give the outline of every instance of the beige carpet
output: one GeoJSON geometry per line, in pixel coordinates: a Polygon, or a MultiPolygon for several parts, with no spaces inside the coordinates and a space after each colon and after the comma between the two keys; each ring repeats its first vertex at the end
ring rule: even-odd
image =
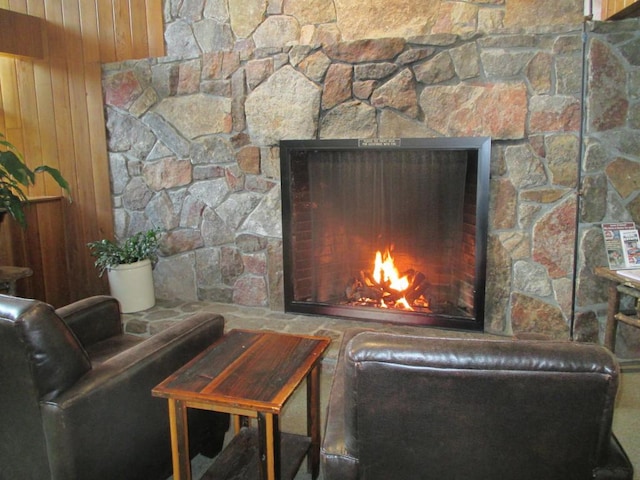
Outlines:
{"type": "Polygon", "coordinates": [[[613,428],[614,432],[626,451],[634,467],[634,480],[640,480],[640,365],[633,365],[635,366],[623,367],[620,389],[618,395],[614,415],[613,428]]]}

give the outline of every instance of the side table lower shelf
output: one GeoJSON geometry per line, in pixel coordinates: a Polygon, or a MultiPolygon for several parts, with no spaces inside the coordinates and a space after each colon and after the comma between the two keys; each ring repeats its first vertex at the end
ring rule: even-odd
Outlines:
{"type": "MultiPolygon", "coordinates": [[[[243,427],[224,450],[220,453],[211,466],[203,476],[201,480],[259,480],[260,476],[258,452],[258,430],[254,427],[243,427]]],[[[310,437],[281,432],[281,479],[293,480],[299,468],[311,445],[310,437]]]]}

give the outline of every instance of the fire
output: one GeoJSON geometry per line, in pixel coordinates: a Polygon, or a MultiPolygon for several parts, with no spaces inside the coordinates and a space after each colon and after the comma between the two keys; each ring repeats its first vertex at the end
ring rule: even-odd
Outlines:
{"type": "MultiPolygon", "coordinates": [[[[411,281],[407,275],[401,276],[395,265],[393,258],[388,248],[383,255],[380,251],[376,251],[373,274],[374,280],[379,284],[386,284],[390,288],[398,292],[403,292],[409,288],[411,281]]],[[[403,309],[410,310],[414,310],[404,296],[396,301],[396,306],[403,309]]],[[[384,302],[381,303],[386,307],[384,302]]]]}
{"type": "Polygon", "coordinates": [[[393,289],[400,292],[406,290],[409,286],[409,279],[405,276],[400,277],[399,272],[395,266],[394,261],[388,249],[383,256],[381,252],[377,250],[374,265],[373,277],[379,284],[386,283],[393,289]]]}
{"type": "Polygon", "coordinates": [[[395,264],[389,247],[383,255],[381,251],[376,252],[372,270],[360,270],[359,276],[351,278],[345,288],[346,299],[351,305],[366,306],[372,306],[385,309],[389,308],[410,311],[429,309],[430,302],[429,295],[431,286],[425,274],[412,268],[405,271],[401,274],[395,264]]]}

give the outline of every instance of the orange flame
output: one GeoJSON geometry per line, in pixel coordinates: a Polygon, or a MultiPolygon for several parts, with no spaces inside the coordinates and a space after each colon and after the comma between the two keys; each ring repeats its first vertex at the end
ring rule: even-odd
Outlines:
{"type": "MultiPolygon", "coordinates": [[[[384,283],[388,284],[388,287],[399,292],[405,291],[411,284],[409,277],[405,275],[401,277],[398,270],[395,266],[394,261],[388,248],[383,256],[380,251],[377,251],[374,264],[373,277],[376,282],[380,284],[384,283]]],[[[413,309],[404,296],[395,302],[395,307],[398,308],[413,311],[413,309]]],[[[383,299],[380,303],[381,308],[388,308],[383,299]]]]}
{"type": "Polygon", "coordinates": [[[389,250],[386,250],[383,258],[380,251],[376,252],[373,275],[374,279],[379,283],[388,283],[390,288],[400,292],[406,290],[410,284],[409,278],[406,275],[401,277],[395,265],[389,250]]]}

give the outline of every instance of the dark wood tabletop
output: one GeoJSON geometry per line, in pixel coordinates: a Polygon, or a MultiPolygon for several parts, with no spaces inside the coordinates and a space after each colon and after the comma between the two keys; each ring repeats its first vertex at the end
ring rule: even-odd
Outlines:
{"type": "Polygon", "coordinates": [[[154,396],[191,401],[195,400],[266,412],[279,413],[286,400],[305,377],[331,342],[328,338],[261,331],[231,330],[225,336],[153,389],[154,396]]]}

